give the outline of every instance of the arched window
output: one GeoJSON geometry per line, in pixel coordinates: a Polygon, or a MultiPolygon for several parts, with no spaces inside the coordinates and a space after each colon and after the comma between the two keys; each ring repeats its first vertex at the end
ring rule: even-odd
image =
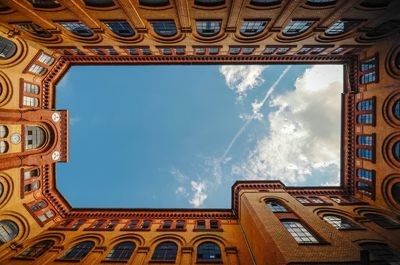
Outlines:
{"type": "Polygon", "coordinates": [[[59,22],[59,24],[72,33],[76,35],[85,37],[89,37],[93,35],[93,33],[87,26],[80,22],[59,22]]]}
{"type": "Polygon", "coordinates": [[[304,32],[309,28],[310,28],[313,23],[314,23],[313,21],[301,20],[292,20],[283,30],[283,34],[287,36],[294,36],[304,32]]]}
{"type": "Polygon", "coordinates": [[[395,228],[400,227],[400,224],[389,218],[385,216],[378,214],[370,213],[365,214],[366,219],[367,218],[371,221],[380,226],[384,228],[395,228]]]}
{"type": "Polygon", "coordinates": [[[370,243],[364,243],[360,244],[361,249],[366,250],[368,251],[371,257],[377,260],[382,261],[389,262],[383,264],[397,264],[400,260],[400,255],[395,253],[388,245],[382,243],[378,243],[372,242],[370,243]]]}
{"type": "Polygon", "coordinates": [[[373,137],[370,135],[362,135],[357,137],[357,144],[360,145],[372,146],[373,144],[373,137]]]}
{"type": "Polygon", "coordinates": [[[6,153],[8,150],[8,143],[5,141],[0,141],[0,153],[6,153]]]}
{"type": "Polygon", "coordinates": [[[131,242],[122,242],[115,246],[109,253],[106,258],[106,260],[110,260],[115,261],[115,260],[120,261],[128,261],[132,255],[135,249],[135,244],[131,242]]]}
{"type": "Polygon", "coordinates": [[[339,20],[334,23],[327,29],[325,30],[325,34],[329,36],[333,36],[342,34],[347,32],[359,25],[360,23],[359,21],[351,20],[339,20]]]}
{"type": "Polygon", "coordinates": [[[32,149],[40,148],[44,143],[45,139],[45,133],[43,129],[37,126],[26,126],[25,129],[25,149],[29,150],[32,149]]]}
{"type": "Polygon", "coordinates": [[[95,243],[91,241],[84,241],[80,243],[79,243],[67,251],[62,258],[62,259],[71,260],[80,260],[84,258],[92,249],[94,247],[95,243]]]}
{"type": "Polygon", "coordinates": [[[40,256],[54,245],[55,242],[52,240],[44,240],[35,244],[24,251],[19,255],[18,254],[19,257],[32,258],[37,258],[40,256]]]}
{"type": "Polygon", "coordinates": [[[245,36],[253,36],[258,34],[262,32],[265,28],[267,24],[267,21],[263,20],[248,20],[244,21],[240,29],[240,33],[245,36]]]}
{"type": "Polygon", "coordinates": [[[307,3],[307,5],[316,6],[327,6],[335,4],[336,0],[309,0],[305,3],[307,3]]]}
{"type": "Polygon", "coordinates": [[[197,249],[197,261],[221,261],[221,251],[218,245],[212,242],[207,242],[200,244],[197,249]]]}
{"type": "Polygon", "coordinates": [[[369,8],[382,8],[388,6],[388,4],[393,0],[366,0],[362,2],[361,5],[362,6],[369,8]]]}
{"type": "Polygon", "coordinates": [[[284,226],[297,242],[302,244],[306,243],[313,244],[315,243],[319,243],[318,239],[307,230],[299,221],[295,220],[281,220],[281,221],[284,226]]]}
{"type": "Polygon", "coordinates": [[[108,22],[104,22],[111,31],[120,36],[125,37],[130,37],[135,35],[135,33],[133,29],[127,21],[112,21],[108,22]]]}
{"type": "Polygon", "coordinates": [[[169,1],[167,0],[139,0],[139,4],[141,5],[153,7],[165,6],[169,4],[169,1]]]}
{"type": "Polygon", "coordinates": [[[282,212],[288,212],[288,210],[280,203],[276,201],[271,200],[266,202],[267,207],[270,208],[273,213],[282,212]]]}
{"type": "Polygon", "coordinates": [[[399,182],[395,184],[394,184],[391,189],[391,193],[394,200],[399,204],[400,204],[400,184],[399,182]]]}
{"type": "Polygon", "coordinates": [[[153,28],[154,32],[161,36],[168,37],[174,36],[177,32],[176,26],[174,21],[170,20],[165,20],[167,21],[154,21],[150,22],[153,28]]]}
{"type": "Polygon", "coordinates": [[[55,0],[28,0],[32,5],[35,8],[55,8],[60,7],[59,1],[55,0]]]}
{"type": "Polygon", "coordinates": [[[209,7],[222,5],[226,2],[223,0],[195,0],[195,4],[201,6],[207,6],[209,7]]]}
{"type": "Polygon", "coordinates": [[[18,235],[19,231],[18,227],[13,221],[7,220],[4,220],[0,221],[0,245],[8,242],[12,240],[18,235]]]}
{"type": "Polygon", "coordinates": [[[16,51],[16,45],[11,41],[7,39],[0,36],[0,59],[8,59],[14,55],[16,51]]]}
{"type": "Polygon", "coordinates": [[[251,0],[251,5],[260,6],[272,6],[280,4],[281,1],[279,0],[251,0]]]}
{"type": "Polygon", "coordinates": [[[8,128],[6,126],[2,125],[0,125],[0,138],[5,138],[8,134],[8,128]]]}
{"type": "MultiPolygon", "coordinates": [[[[393,113],[396,118],[400,120],[400,100],[397,100],[393,106],[393,113]]],[[[399,64],[400,62],[400,52],[398,56],[399,60],[399,64]]]]}
{"type": "Polygon", "coordinates": [[[339,230],[344,230],[361,228],[358,225],[352,222],[346,218],[342,216],[337,215],[333,215],[329,214],[331,215],[325,215],[324,214],[323,219],[334,227],[339,230]]]}
{"type": "Polygon", "coordinates": [[[219,21],[196,21],[196,24],[197,32],[199,35],[206,36],[206,37],[213,36],[219,33],[220,32],[220,28],[221,22],[219,21]]]}
{"type": "Polygon", "coordinates": [[[173,242],[163,242],[158,245],[155,250],[152,257],[152,260],[157,261],[175,261],[178,249],[178,245],[173,242]]]}
{"type": "Polygon", "coordinates": [[[114,6],[114,4],[113,0],[84,0],[84,1],[87,6],[100,7],[107,7],[114,6]]]}
{"type": "Polygon", "coordinates": [[[48,31],[44,29],[38,25],[30,22],[20,22],[22,23],[17,23],[16,26],[20,29],[25,31],[36,36],[43,38],[48,38],[52,36],[52,34],[48,31]]]}
{"type": "Polygon", "coordinates": [[[397,141],[393,146],[393,154],[394,158],[398,161],[400,161],[400,141],[397,141]]]}

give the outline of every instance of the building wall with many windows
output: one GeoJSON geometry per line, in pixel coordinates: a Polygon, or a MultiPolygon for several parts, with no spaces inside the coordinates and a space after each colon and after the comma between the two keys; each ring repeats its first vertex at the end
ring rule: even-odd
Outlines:
{"type": "Polygon", "coordinates": [[[193,1],[149,0],[45,0],[1,0],[0,8],[0,264],[166,264],[361,264],[386,264],[400,262],[400,98],[400,2],[387,0],[295,0],[197,0],[193,1]],[[57,83],[73,64],[168,64],[173,63],[267,64],[274,63],[343,64],[345,73],[342,103],[342,121],[341,184],[336,187],[287,187],[278,181],[238,181],[232,188],[232,207],[228,209],[129,209],[74,209],[58,191],[55,182],[55,163],[68,161],[68,111],[56,109],[55,92],[57,83]]]}

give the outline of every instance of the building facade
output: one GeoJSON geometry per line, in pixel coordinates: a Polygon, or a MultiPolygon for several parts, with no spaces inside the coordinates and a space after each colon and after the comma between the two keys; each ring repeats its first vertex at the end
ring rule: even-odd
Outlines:
{"type": "Polygon", "coordinates": [[[259,265],[302,264],[400,264],[400,1],[387,0],[0,0],[0,264],[186,264],[255,264],[259,265]],[[277,63],[342,64],[344,68],[344,87],[342,93],[341,180],[338,187],[286,187],[277,177],[276,181],[239,181],[232,186],[232,205],[230,209],[87,209],[72,208],[55,186],[55,163],[68,162],[68,111],[56,109],[56,84],[72,65],[88,64],[272,64],[277,63]]]}

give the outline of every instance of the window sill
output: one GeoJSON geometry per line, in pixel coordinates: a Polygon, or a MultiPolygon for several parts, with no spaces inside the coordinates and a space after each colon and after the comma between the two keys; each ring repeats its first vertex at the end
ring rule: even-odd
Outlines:
{"type": "Polygon", "coordinates": [[[16,256],[14,257],[12,257],[12,259],[21,260],[27,260],[32,261],[36,259],[32,257],[30,257],[16,256]]]}

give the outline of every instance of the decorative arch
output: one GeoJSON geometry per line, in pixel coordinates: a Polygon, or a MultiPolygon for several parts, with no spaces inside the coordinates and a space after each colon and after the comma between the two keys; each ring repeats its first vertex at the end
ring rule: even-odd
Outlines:
{"type": "Polygon", "coordinates": [[[387,72],[391,77],[396,79],[400,79],[400,42],[396,42],[391,48],[387,54],[385,61],[385,68],[387,72]]]}
{"type": "Polygon", "coordinates": [[[0,184],[2,189],[0,193],[0,209],[6,205],[10,200],[15,189],[15,186],[12,177],[7,174],[3,172],[0,172],[0,184]]]}
{"type": "Polygon", "coordinates": [[[400,134],[398,131],[387,136],[385,140],[383,141],[382,148],[381,152],[384,159],[387,164],[391,167],[396,170],[400,170],[400,161],[397,156],[396,158],[395,151],[397,154],[397,150],[399,143],[400,145],[400,134]]]}
{"type": "Polygon", "coordinates": [[[15,238],[11,241],[4,244],[3,245],[7,246],[13,242],[20,243],[24,242],[31,232],[30,223],[25,217],[18,213],[13,211],[5,211],[0,214],[0,220],[9,220],[15,223],[18,228],[18,233],[15,238]]]}
{"type": "MultiPolygon", "coordinates": [[[[0,61],[0,65],[3,69],[4,68],[12,67],[20,63],[27,57],[28,53],[28,49],[29,49],[27,44],[26,41],[21,38],[16,38],[11,40],[13,41],[13,42],[16,46],[16,51],[13,55],[13,56],[7,59],[1,60],[0,61]]],[[[1,34],[0,37],[2,37],[1,34]]]]}
{"type": "Polygon", "coordinates": [[[394,189],[400,185],[400,174],[393,174],[386,176],[383,181],[381,187],[381,191],[384,200],[389,207],[398,211],[400,211],[400,201],[393,195],[394,189]]]}
{"type": "Polygon", "coordinates": [[[186,240],[182,236],[174,234],[163,234],[161,235],[156,237],[152,239],[149,243],[150,247],[152,248],[164,241],[172,241],[178,244],[178,246],[184,246],[187,244],[186,240]]]}
{"type": "Polygon", "coordinates": [[[95,233],[90,233],[88,234],[84,234],[73,238],[65,245],[66,249],[70,249],[68,248],[72,247],[80,242],[85,241],[93,241],[95,244],[95,246],[100,246],[104,245],[105,241],[105,237],[101,234],[95,233]]]}

